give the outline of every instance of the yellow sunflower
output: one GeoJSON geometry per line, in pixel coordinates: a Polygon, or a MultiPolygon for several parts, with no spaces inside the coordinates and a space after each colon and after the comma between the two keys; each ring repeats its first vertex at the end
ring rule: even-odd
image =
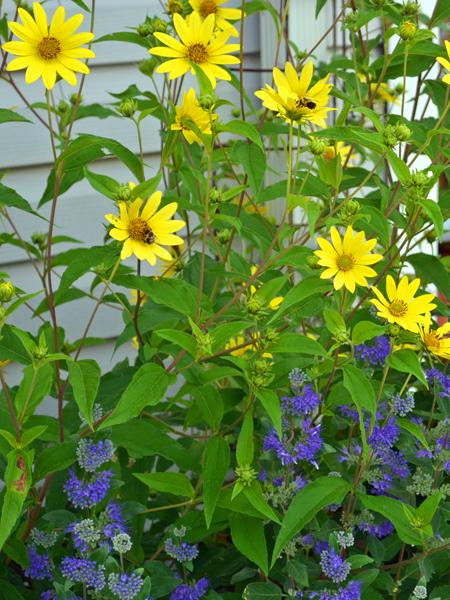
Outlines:
{"type": "Polygon", "coordinates": [[[181,131],[189,144],[196,142],[199,144],[203,143],[201,139],[191,127],[190,122],[193,122],[202,133],[207,135],[211,135],[211,120],[217,119],[217,114],[210,114],[199,105],[196,96],[195,91],[192,87],[187,93],[184,93],[181,105],[175,108],[176,113],[175,122],[171,125],[171,129],[181,131]]]}
{"type": "Polygon", "coordinates": [[[376,238],[366,240],[364,232],[354,233],[352,227],[348,226],[342,240],[337,229],[333,225],[330,230],[332,243],[323,238],[317,238],[317,242],[321,249],[314,252],[320,259],[318,264],[327,268],[321,275],[321,279],[333,278],[333,284],[336,291],[344,286],[353,293],[356,285],[368,286],[367,277],[376,276],[376,271],[368,266],[376,263],[383,259],[382,255],[371,253],[377,242],[376,238]]]}
{"type": "MultiPolygon", "coordinates": [[[[169,261],[173,260],[170,252],[161,246],[177,246],[183,243],[182,238],[173,234],[185,226],[185,221],[171,219],[177,209],[177,202],[170,203],[158,210],[163,194],[157,190],[147,201],[142,209],[143,199],[137,198],[129,204],[120,201],[119,206],[120,215],[108,214],[104,216],[114,227],[108,232],[111,237],[123,243],[121,254],[122,261],[133,254],[140,260],[147,260],[151,265],[155,265],[157,257],[169,261]]],[[[131,188],[135,186],[130,183],[131,188]]]]}
{"type": "MultiPolygon", "coordinates": [[[[442,57],[438,57],[436,60],[448,71],[450,71],[450,41],[446,40],[445,43],[446,50],[448,55],[449,59],[442,57]]],[[[442,81],[450,85],[450,73],[446,73],[443,78],[442,81]]]]}
{"type": "Polygon", "coordinates": [[[350,161],[356,157],[357,154],[351,153],[352,147],[347,145],[343,142],[338,141],[334,144],[328,146],[322,156],[324,158],[330,160],[334,158],[338,155],[341,159],[341,163],[344,164],[349,161],[350,161]],[[347,162],[347,157],[349,157],[348,160],[347,162]]]}
{"type": "Polygon", "coordinates": [[[195,12],[185,19],[178,14],[173,14],[174,26],[180,41],[167,34],[159,32],[154,33],[155,37],[166,45],[149,49],[149,53],[170,59],[157,67],[157,71],[161,73],[169,73],[169,78],[174,79],[181,76],[190,71],[195,75],[194,63],[203,71],[210,81],[212,86],[216,87],[216,79],[231,80],[230,74],[219,65],[228,64],[240,64],[240,59],[228,53],[239,50],[239,44],[226,44],[231,34],[230,30],[214,34],[215,24],[215,17],[212,13],[203,20],[199,14],[195,12]]]}
{"type": "Polygon", "coordinates": [[[215,17],[215,23],[217,28],[221,30],[230,29],[233,36],[239,36],[238,32],[234,26],[229,23],[230,20],[233,21],[241,20],[242,16],[242,11],[236,8],[222,7],[228,0],[190,0],[190,4],[193,10],[197,13],[204,19],[212,13],[215,17]]]}
{"type": "Polygon", "coordinates": [[[65,21],[65,9],[61,6],[57,7],[49,27],[46,14],[41,4],[36,1],[33,5],[34,18],[24,8],[17,8],[22,24],[15,22],[8,22],[10,30],[23,41],[13,41],[5,43],[2,47],[4,51],[19,56],[8,63],[7,70],[12,71],[26,69],[25,80],[28,85],[41,77],[46,88],[50,91],[54,86],[58,74],[71,85],[75,86],[77,82],[76,72],[88,74],[89,70],[86,64],[79,59],[95,58],[94,51],[81,47],[93,40],[94,34],[90,32],[74,33],[80,26],[84,18],[82,14],[76,14],[65,21]]]}
{"type": "Polygon", "coordinates": [[[429,320],[421,327],[419,329],[420,336],[425,347],[430,353],[438,357],[446,360],[450,360],[450,337],[448,337],[450,333],[450,322],[445,323],[444,325],[436,329],[430,330],[431,317],[429,315],[429,320]]]}
{"type": "Polygon", "coordinates": [[[266,83],[265,88],[255,92],[256,96],[261,99],[265,107],[275,112],[287,122],[302,122],[307,121],[326,128],[326,119],[328,111],[335,109],[326,106],[329,100],[329,95],[332,85],[327,83],[329,75],[319,81],[310,88],[314,70],[313,64],[310,60],[304,67],[299,75],[291,63],[287,62],[284,75],[277,67],[273,68],[273,76],[278,92],[266,83]]]}
{"type": "MultiPolygon", "coordinates": [[[[245,338],[241,335],[236,336],[236,338],[232,337],[229,340],[225,345],[225,349],[228,350],[235,348],[237,349],[231,351],[230,355],[239,357],[243,357],[247,351],[251,350],[255,352],[258,350],[259,341],[261,337],[259,333],[254,334],[255,343],[249,343],[245,345],[245,338]]],[[[263,358],[273,358],[272,354],[268,352],[263,352],[262,355],[263,358]]]]}
{"type": "Polygon", "coordinates": [[[403,277],[397,287],[392,276],[388,275],[386,279],[386,290],[387,298],[375,287],[372,288],[378,299],[370,300],[378,310],[377,315],[385,319],[390,323],[395,323],[407,330],[415,333],[419,333],[419,325],[426,326],[430,320],[429,313],[437,306],[431,303],[435,296],[432,294],[425,294],[415,298],[414,297],[420,285],[420,279],[416,278],[410,284],[407,276],[403,277]]]}

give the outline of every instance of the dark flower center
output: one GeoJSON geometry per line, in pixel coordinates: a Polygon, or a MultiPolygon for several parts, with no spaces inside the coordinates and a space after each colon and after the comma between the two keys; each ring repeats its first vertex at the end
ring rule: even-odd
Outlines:
{"type": "Polygon", "coordinates": [[[199,43],[188,46],[187,51],[187,58],[191,61],[198,64],[202,63],[207,62],[208,58],[208,51],[206,45],[199,43]]]}
{"type": "Polygon", "coordinates": [[[215,1],[216,0],[204,0],[201,5],[199,11],[202,17],[207,17],[208,15],[217,13],[218,9],[218,7],[215,1]]]}
{"type": "Polygon", "coordinates": [[[44,37],[41,41],[38,46],[38,52],[41,57],[45,60],[50,60],[56,58],[61,51],[61,47],[60,43],[56,38],[52,37],[44,37]]]}
{"type": "Polygon", "coordinates": [[[389,310],[393,316],[397,317],[401,317],[405,315],[408,311],[408,307],[406,303],[402,300],[397,299],[393,301],[392,301],[389,306],[389,310]]]}
{"type": "Polygon", "coordinates": [[[148,244],[152,244],[156,239],[155,235],[152,230],[147,223],[147,222],[140,218],[135,218],[130,221],[128,228],[129,236],[134,240],[140,241],[148,244]]]}
{"type": "Polygon", "coordinates": [[[350,255],[343,254],[338,257],[336,261],[336,266],[342,271],[347,271],[353,268],[355,264],[354,258],[350,255]]]}
{"type": "Polygon", "coordinates": [[[306,97],[301,97],[297,99],[296,104],[297,108],[306,108],[310,110],[314,110],[317,106],[316,102],[310,98],[306,97]]]}

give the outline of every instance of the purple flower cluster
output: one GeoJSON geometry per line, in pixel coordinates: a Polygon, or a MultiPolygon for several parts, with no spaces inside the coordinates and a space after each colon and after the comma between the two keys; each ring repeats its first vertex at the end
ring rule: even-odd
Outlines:
{"type": "Polygon", "coordinates": [[[109,440],[100,441],[96,444],[86,439],[81,439],[78,444],[76,453],[78,462],[81,468],[88,472],[93,473],[101,466],[111,460],[114,454],[114,447],[111,441],[109,440]]]}
{"type": "Polygon", "coordinates": [[[28,547],[29,567],[25,571],[25,576],[31,579],[40,580],[51,579],[52,573],[49,557],[47,553],[41,554],[37,552],[36,546],[32,545],[28,547]]]}
{"type": "Polygon", "coordinates": [[[335,583],[341,583],[347,579],[351,569],[351,565],[344,559],[333,549],[323,551],[320,556],[320,564],[323,573],[335,583]]]}
{"type": "Polygon", "coordinates": [[[165,551],[169,556],[182,563],[191,561],[195,559],[198,555],[198,549],[197,545],[191,545],[185,541],[181,541],[177,543],[170,538],[165,541],[164,547],[165,551]]]}
{"type": "Polygon", "coordinates": [[[302,460],[309,462],[314,465],[316,465],[315,457],[322,447],[322,441],[320,433],[320,425],[313,425],[311,420],[305,420],[301,423],[299,437],[295,443],[289,441],[287,435],[283,434],[281,440],[274,428],[266,436],[264,440],[263,447],[264,451],[268,451],[273,450],[277,455],[283,466],[291,464],[296,464],[302,460]]]}
{"type": "Polygon", "coordinates": [[[366,522],[359,523],[358,528],[361,531],[377,538],[378,539],[382,539],[393,533],[394,527],[392,523],[388,520],[383,522],[380,524],[374,524],[366,522]]]}
{"type": "Polygon", "coordinates": [[[119,532],[126,532],[126,526],[122,514],[120,506],[117,502],[109,501],[104,510],[100,515],[99,520],[104,536],[111,540],[119,532]]]}
{"type": "Polygon", "coordinates": [[[93,474],[87,481],[80,480],[76,475],[73,469],[69,470],[69,478],[64,485],[64,489],[71,503],[77,508],[90,508],[96,505],[104,499],[109,489],[111,478],[113,474],[112,471],[108,470],[93,474]]]}
{"type": "Polygon", "coordinates": [[[198,600],[207,592],[209,584],[208,580],[206,578],[202,578],[192,585],[186,584],[181,584],[174,589],[170,596],[170,600],[198,600]]]}
{"type": "Polygon", "coordinates": [[[97,592],[103,589],[106,583],[105,578],[105,567],[96,563],[95,561],[85,559],[66,557],[61,561],[61,572],[64,577],[78,583],[82,583],[97,592]]]}
{"type": "Polygon", "coordinates": [[[438,385],[441,389],[440,390],[439,395],[444,398],[450,399],[450,377],[446,375],[437,369],[433,368],[426,371],[426,377],[428,382],[430,386],[438,385]]]}
{"type": "Polygon", "coordinates": [[[394,411],[397,416],[404,417],[414,409],[415,403],[414,397],[412,393],[407,393],[403,399],[399,394],[395,394],[392,399],[392,407],[394,411]]]}
{"type": "Polygon", "coordinates": [[[384,336],[379,336],[371,340],[370,344],[363,343],[355,346],[354,350],[355,352],[355,357],[363,362],[367,366],[375,367],[378,366],[383,366],[391,350],[391,344],[388,336],[382,335],[384,336]]]}
{"type": "Polygon", "coordinates": [[[319,592],[312,592],[310,595],[311,598],[318,598],[318,600],[361,600],[361,594],[362,582],[358,581],[350,581],[347,586],[343,587],[339,587],[337,591],[329,591],[327,590],[319,592]]]}
{"type": "Polygon", "coordinates": [[[143,585],[144,581],[138,574],[134,573],[130,575],[125,574],[111,573],[108,578],[108,585],[110,590],[121,600],[133,600],[139,593],[143,585]]]}
{"type": "Polygon", "coordinates": [[[308,415],[314,412],[318,407],[320,403],[320,396],[309,383],[305,383],[301,389],[297,388],[295,396],[289,397],[282,397],[281,402],[282,408],[285,414],[291,416],[308,415]]]}

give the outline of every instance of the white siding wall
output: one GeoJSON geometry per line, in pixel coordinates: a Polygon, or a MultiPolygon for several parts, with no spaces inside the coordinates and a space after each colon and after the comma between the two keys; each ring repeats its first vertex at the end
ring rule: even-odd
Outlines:
{"type": "MultiPolygon", "coordinates": [[[[0,172],[6,172],[3,182],[15,189],[35,207],[43,192],[51,165],[51,155],[48,131],[28,112],[12,87],[4,81],[0,81],[0,107],[12,108],[33,120],[34,124],[13,123],[0,125],[0,172]]],[[[134,82],[143,90],[150,89],[149,80],[136,69],[136,63],[148,56],[144,48],[124,43],[107,42],[93,45],[98,58],[91,61],[91,73],[86,79],[83,95],[86,103],[110,103],[113,99],[108,92],[121,92],[134,82]]],[[[102,243],[104,231],[104,213],[111,211],[111,201],[104,198],[83,181],[75,185],[59,199],[55,235],[66,234],[79,239],[89,245],[102,243]]],[[[161,14],[161,5],[153,0],[97,0],[96,37],[116,31],[125,31],[143,21],[146,15],[161,14]]],[[[109,338],[110,342],[101,347],[87,349],[85,355],[95,357],[105,369],[132,350],[124,347],[113,356],[114,338],[122,329],[120,311],[103,307],[99,312],[89,335],[109,338]]],[[[39,290],[39,281],[21,248],[2,245],[0,249],[0,271],[6,271],[17,286],[29,292],[39,290]]],[[[117,139],[132,150],[138,151],[134,124],[127,119],[109,118],[104,120],[84,119],[75,124],[75,132],[87,132],[117,139]]],[[[74,340],[80,336],[94,304],[88,298],[57,307],[59,323],[65,328],[69,339],[74,340]]],[[[158,167],[159,138],[157,121],[150,116],[143,121],[143,140],[147,162],[146,178],[150,178],[158,167]]],[[[260,66],[259,17],[255,15],[247,18],[245,30],[245,66],[256,67],[260,66]]],[[[46,230],[46,222],[19,211],[9,210],[22,236],[27,240],[32,232],[46,230]]],[[[120,181],[127,181],[131,178],[126,168],[113,159],[98,162],[93,170],[110,175],[120,181]]],[[[23,72],[14,73],[15,82],[31,102],[43,101],[44,91],[40,81],[27,87],[24,83],[23,72]]],[[[24,308],[15,313],[14,322],[25,329],[36,330],[40,320],[30,318],[32,312],[24,308]]],[[[76,90],[64,82],[55,87],[56,102],[71,95],[76,90]]],[[[249,93],[260,86],[260,73],[246,73],[245,84],[249,93]]],[[[218,83],[217,94],[237,101],[237,95],[228,83],[218,83]]],[[[80,12],[72,2],[66,1],[64,5],[69,13],[80,12]]],[[[44,5],[49,13],[58,3],[51,0],[44,5]]],[[[12,17],[15,9],[11,0],[5,1],[12,17]]],[[[0,231],[10,231],[8,224],[0,222],[0,231]]],[[[10,376],[16,378],[16,367],[10,366],[10,376]]],[[[88,29],[89,14],[82,28],[88,29]]],[[[49,204],[44,209],[44,215],[48,216],[49,204]]],[[[89,278],[83,284],[88,288],[89,278]]]]}

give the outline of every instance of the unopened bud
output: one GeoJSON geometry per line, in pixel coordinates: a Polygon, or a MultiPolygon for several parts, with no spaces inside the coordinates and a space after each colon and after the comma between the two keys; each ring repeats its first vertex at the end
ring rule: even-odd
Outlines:
{"type": "Polygon", "coordinates": [[[209,201],[213,204],[219,204],[223,202],[223,198],[221,190],[217,189],[216,187],[212,187],[209,194],[209,201]]]}
{"type": "Polygon", "coordinates": [[[358,28],[357,21],[357,11],[352,11],[345,16],[343,25],[345,29],[348,29],[349,31],[356,32],[358,28]]]}
{"type": "Polygon", "coordinates": [[[142,37],[146,37],[152,34],[153,32],[153,28],[151,23],[147,21],[146,22],[139,24],[137,28],[137,33],[142,37]]]}
{"type": "Polygon", "coordinates": [[[179,0],[168,0],[166,7],[167,12],[171,14],[183,14],[184,10],[184,3],[179,0]]]}
{"type": "Polygon", "coordinates": [[[253,295],[247,299],[246,303],[246,307],[249,313],[251,314],[255,314],[259,313],[262,309],[263,307],[263,303],[257,296],[253,295]]]}
{"type": "Polygon", "coordinates": [[[14,296],[16,292],[16,288],[15,287],[11,282],[7,281],[3,281],[1,282],[0,283],[0,302],[5,303],[9,302],[14,296]]]}
{"type": "Polygon", "coordinates": [[[48,347],[44,344],[37,346],[33,349],[32,354],[34,359],[37,361],[44,359],[47,356],[48,352],[48,347]]]}
{"type": "Polygon", "coordinates": [[[241,116],[241,112],[240,109],[236,108],[235,108],[233,109],[232,109],[231,113],[233,117],[238,118],[241,116]]]}
{"type": "Polygon", "coordinates": [[[397,124],[395,127],[395,133],[397,137],[398,140],[404,142],[408,140],[411,136],[411,131],[406,125],[402,124],[397,124]]]}
{"type": "Polygon", "coordinates": [[[403,16],[408,17],[413,17],[418,15],[420,8],[420,4],[414,0],[408,0],[404,5],[400,11],[403,16]]]}
{"type": "Polygon", "coordinates": [[[319,261],[320,259],[315,255],[311,255],[306,258],[306,262],[309,267],[313,269],[319,269],[322,267],[319,265],[319,261]]]}
{"type": "Polygon", "coordinates": [[[206,94],[199,96],[197,101],[199,106],[204,110],[208,111],[212,109],[213,108],[216,101],[216,99],[214,95],[209,94],[206,94]]]}
{"type": "Polygon", "coordinates": [[[405,20],[400,25],[398,29],[398,33],[402,40],[407,41],[411,40],[415,37],[417,29],[416,25],[413,21],[405,20]]]}
{"type": "Polygon", "coordinates": [[[318,156],[322,156],[326,150],[328,145],[328,140],[317,138],[311,138],[308,144],[308,149],[313,155],[318,156]]]}
{"type": "Polygon", "coordinates": [[[421,187],[428,186],[430,182],[430,179],[426,173],[422,171],[418,171],[414,173],[413,173],[411,177],[411,180],[410,185],[413,187],[421,187]]]}
{"type": "Polygon", "coordinates": [[[250,486],[257,476],[256,470],[250,465],[243,465],[235,467],[235,473],[238,480],[244,487],[250,486]]]}
{"type": "Polygon", "coordinates": [[[132,98],[125,98],[120,104],[118,108],[119,111],[122,116],[129,118],[133,117],[137,109],[137,102],[132,98]]]}
{"type": "Polygon", "coordinates": [[[157,58],[153,57],[152,58],[146,59],[140,62],[139,64],[139,68],[140,72],[147,76],[151,77],[153,74],[158,64],[157,58]]]}
{"type": "Polygon", "coordinates": [[[218,240],[220,244],[225,244],[230,240],[232,233],[231,229],[223,229],[219,231],[218,231],[216,235],[217,239],[218,240]]]}
{"type": "Polygon", "coordinates": [[[81,94],[75,93],[70,96],[70,103],[73,105],[77,104],[81,104],[83,101],[83,97],[81,94]]]}
{"type": "Polygon", "coordinates": [[[131,200],[132,196],[132,190],[128,184],[124,184],[120,185],[115,194],[115,198],[118,202],[122,201],[123,202],[127,202],[131,200]]]}
{"type": "Polygon", "coordinates": [[[166,32],[168,27],[168,23],[165,21],[155,16],[152,20],[151,25],[152,23],[153,32],[162,32],[162,33],[166,32]]]}
{"type": "Polygon", "coordinates": [[[396,146],[398,142],[398,140],[395,126],[390,125],[386,125],[386,126],[383,133],[383,138],[384,142],[387,147],[392,148],[396,146]]]}
{"type": "Polygon", "coordinates": [[[47,235],[43,233],[33,233],[31,237],[31,240],[33,244],[37,246],[40,250],[44,250],[46,248],[47,242],[47,235]]]}
{"type": "Polygon", "coordinates": [[[69,105],[63,100],[61,100],[58,105],[58,111],[60,114],[64,114],[68,111],[69,107],[69,105]]]}
{"type": "Polygon", "coordinates": [[[401,327],[397,324],[393,323],[395,324],[389,324],[387,330],[388,335],[391,337],[395,337],[399,335],[401,330],[401,327]]]}

